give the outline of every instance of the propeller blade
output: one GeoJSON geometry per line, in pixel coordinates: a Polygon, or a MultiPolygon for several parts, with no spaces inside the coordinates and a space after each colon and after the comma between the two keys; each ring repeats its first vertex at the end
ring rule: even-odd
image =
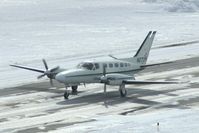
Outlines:
{"type": "Polygon", "coordinates": [[[59,69],[59,66],[56,67],[51,69],[50,68],[50,72],[53,72],[59,69]]]}
{"type": "Polygon", "coordinates": [[[42,59],[43,62],[46,69],[47,70],[48,70],[48,66],[45,59],[42,59]]]}
{"type": "Polygon", "coordinates": [[[106,93],[106,84],[104,84],[104,93],[106,93]]]}
{"type": "Polygon", "coordinates": [[[44,73],[45,71],[38,69],[24,66],[18,65],[10,65],[10,66],[19,68],[33,71],[41,73],[44,73]]]}
{"type": "Polygon", "coordinates": [[[36,78],[39,79],[45,76],[47,74],[43,74],[39,76],[36,78]]]}
{"type": "Polygon", "coordinates": [[[54,80],[50,79],[50,85],[53,87],[54,86],[53,81],[54,80]]]}

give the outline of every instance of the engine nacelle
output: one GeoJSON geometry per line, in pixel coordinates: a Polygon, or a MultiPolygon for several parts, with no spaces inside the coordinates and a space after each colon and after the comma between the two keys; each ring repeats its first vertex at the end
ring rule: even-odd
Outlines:
{"type": "Polygon", "coordinates": [[[121,85],[123,82],[123,80],[132,79],[136,79],[132,76],[121,74],[107,74],[106,77],[108,81],[108,83],[106,84],[111,85],[121,85]]]}
{"type": "Polygon", "coordinates": [[[108,85],[116,85],[117,86],[122,84],[123,80],[109,80],[108,85]]]}

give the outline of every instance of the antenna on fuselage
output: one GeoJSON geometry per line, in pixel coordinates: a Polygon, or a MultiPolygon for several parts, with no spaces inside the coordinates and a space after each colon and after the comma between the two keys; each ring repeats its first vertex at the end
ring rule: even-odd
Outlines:
{"type": "Polygon", "coordinates": [[[109,54],[108,56],[114,59],[118,59],[117,60],[119,59],[113,56],[114,55],[109,54]]]}

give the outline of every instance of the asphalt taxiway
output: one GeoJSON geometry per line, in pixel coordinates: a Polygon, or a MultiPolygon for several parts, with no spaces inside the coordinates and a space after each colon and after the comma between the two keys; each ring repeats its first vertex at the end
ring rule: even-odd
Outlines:
{"type": "MultiPolygon", "coordinates": [[[[111,116],[111,115],[124,116],[132,116],[149,112],[160,111],[169,111],[175,109],[183,110],[197,108],[199,107],[199,90],[198,92],[199,84],[199,57],[195,57],[191,58],[178,60],[171,63],[150,67],[142,71],[136,75],[136,79],[149,80],[157,80],[190,81],[182,84],[162,85],[127,85],[128,95],[126,98],[120,98],[117,86],[108,86],[106,96],[103,92],[103,85],[95,84],[87,85],[86,87],[82,86],[79,87],[79,93],[76,95],[71,95],[69,99],[65,100],[63,96],[65,89],[62,85],[55,83],[55,87],[50,87],[49,82],[47,81],[6,88],[0,90],[0,132],[17,132],[21,133],[38,132],[52,132],[63,128],[69,132],[85,132],[100,131],[100,129],[96,129],[91,127],[81,130],[81,125],[88,123],[92,124],[92,123],[97,121],[96,117],[111,116]]],[[[102,129],[105,127],[99,127],[102,129]]],[[[117,132],[120,132],[119,128],[117,132]]]]}

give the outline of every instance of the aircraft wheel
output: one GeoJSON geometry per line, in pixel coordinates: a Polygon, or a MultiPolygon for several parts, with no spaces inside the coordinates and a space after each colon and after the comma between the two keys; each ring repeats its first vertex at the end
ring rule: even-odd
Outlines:
{"type": "Polygon", "coordinates": [[[77,94],[78,91],[77,90],[78,86],[72,86],[72,94],[77,94]]]}
{"type": "Polygon", "coordinates": [[[121,97],[126,97],[127,93],[127,89],[126,91],[125,86],[123,83],[122,86],[121,84],[119,90],[120,94],[121,97]]]}
{"type": "Polygon", "coordinates": [[[70,95],[68,91],[67,90],[64,94],[64,98],[67,99],[68,99],[69,95],[70,95]]]}

